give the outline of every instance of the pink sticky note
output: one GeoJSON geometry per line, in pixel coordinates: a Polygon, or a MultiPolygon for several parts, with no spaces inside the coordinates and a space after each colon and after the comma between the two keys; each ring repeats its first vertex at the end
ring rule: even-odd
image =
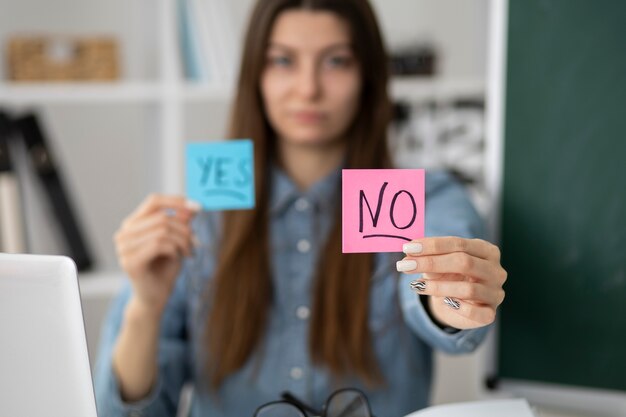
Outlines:
{"type": "Polygon", "coordinates": [[[351,170],[343,169],[342,174],[342,253],[387,252],[402,252],[402,244],[424,236],[425,190],[425,173],[423,169],[380,169],[351,170]]]}

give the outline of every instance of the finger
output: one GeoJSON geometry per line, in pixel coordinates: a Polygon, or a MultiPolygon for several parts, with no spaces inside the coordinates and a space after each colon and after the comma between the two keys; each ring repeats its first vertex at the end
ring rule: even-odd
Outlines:
{"type": "Polygon", "coordinates": [[[464,275],[454,273],[423,273],[421,278],[428,280],[454,281],[461,281],[472,280],[464,275]]]}
{"type": "Polygon", "coordinates": [[[133,238],[124,239],[119,241],[117,247],[119,255],[131,255],[139,249],[155,241],[159,242],[162,241],[171,242],[177,249],[181,253],[190,256],[192,243],[191,240],[190,233],[175,228],[177,227],[170,227],[166,228],[159,228],[137,236],[133,238]]]}
{"type": "Polygon", "coordinates": [[[128,250],[129,244],[131,248],[137,244],[132,242],[144,243],[146,239],[159,237],[159,231],[163,231],[163,233],[177,233],[188,239],[193,239],[191,229],[187,221],[173,217],[169,217],[163,213],[155,213],[146,218],[136,220],[130,223],[115,234],[114,239],[118,251],[128,250]]]}
{"type": "Polygon", "coordinates": [[[152,261],[160,256],[164,256],[173,259],[180,257],[180,252],[174,243],[168,240],[154,239],[147,244],[140,247],[133,253],[120,256],[120,263],[126,271],[130,272],[136,269],[140,269],[144,268],[152,261]]]}
{"type": "Polygon", "coordinates": [[[489,305],[479,305],[467,302],[451,297],[437,297],[433,299],[434,302],[441,303],[452,310],[457,314],[472,322],[482,325],[486,325],[491,323],[495,320],[496,314],[496,308],[489,305]]]}
{"type": "Polygon", "coordinates": [[[438,255],[456,252],[463,252],[475,257],[500,261],[500,252],[499,248],[491,243],[481,239],[469,239],[458,237],[429,237],[415,240],[403,245],[403,251],[410,256],[438,255]]]}
{"type": "Polygon", "coordinates": [[[465,281],[459,282],[453,282],[445,281],[421,279],[411,282],[411,288],[420,294],[429,295],[440,297],[450,297],[460,300],[469,301],[475,304],[487,304],[496,307],[501,304],[504,298],[504,291],[501,289],[495,289],[480,283],[473,283],[465,281]]]}
{"type": "Polygon", "coordinates": [[[500,282],[502,278],[501,267],[491,261],[475,257],[466,253],[458,252],[442,255],[438,255],[414,257],[407,257],[397,263],[397,268],[399,272],[414,273],[453,273],[471,276],[483,280],[500,282]]]}
{"type": "Polygon", "coordinates": [[[129,218],[133,219],[144,216],[159,210],[172,210],[176,212],[182,211],[193,212],[198,212],[202,207],[196,202],[188,200],[184,197],[158,194],[151,194],[140,205],[129,217],[129,218]]]}
{"type": "Polygon", "coordinates": [[[170,218],[165,211],[162,211],[135,218],[129,218],[124,222],[119,230],[116,234],[116,239],[122,239],[145,233],[159,227],[168,227],[170,220],[170,218]]]}
{"type": "Polygon", "coordinates": [[[167,233],[161,230],[151,232],[133,240],[126,241],[118,246],[118,256],[122,257],[133,256],[146,246],[150,246],[153,241],[165,241],[172,244],[178,253],[187,256],[191,256],[191,246],[188,241],[173,233],[167,233]]]}
{"type": "Polygon", "coordinates": [[[191,235],[191,228],[188,219],[187,220],[176,217],[171,217],[163,212],[158,212],[152,214],[147,217],[139,219],[129,223],[116,234],[116,240],[120,241],[122,240],[133,239],[158,229],[175,230],[185,235],[191,235]]]}

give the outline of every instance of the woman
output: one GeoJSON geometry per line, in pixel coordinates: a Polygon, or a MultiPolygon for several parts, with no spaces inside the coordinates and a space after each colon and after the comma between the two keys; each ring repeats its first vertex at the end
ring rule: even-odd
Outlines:
{"type": "Polygon", "coordinates": [[[406,257],[394,267],[399,258],[396,254],[342,254],[339,197],[341,168],[390,168],[385,134],[391,113],[387,90],[387,59],[375,17],[366,0],[259,0],[254,9],[246,37],[238,89],[232,113],[230,137],[252,137],[255,147],[256,209],[247,211],[201,212],[182,197],[153,195],[125,220],[114,238],[120,262],[130,282],[113,306],[105,327],[96,374],[97,402],[102,415],[174,416],[182,384],[191,382],[196,386],[191,415],[251,416],[258,405],[275,400],[284,389],[319,407],[334,389],[355,386],[367,393],[374,415],[396,417],[427,405],[431,381],[432,347],[453,353],[469,352],[479,344],[505,295],[501,287],[507,275],[500,265],[498,248],[480,239],[469,239],[481,233],[481,223],[461,188],[444,174],[427,174],[427,235],[436,237],[418,239],[405,246],[406,257]]]}

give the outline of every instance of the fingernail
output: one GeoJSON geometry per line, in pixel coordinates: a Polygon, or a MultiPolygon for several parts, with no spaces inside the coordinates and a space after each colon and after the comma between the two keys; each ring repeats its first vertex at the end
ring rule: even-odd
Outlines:
{"type": "Polygon", "coordinates": [[[422,244],[421,243],[411,242],[412,243],[407,243],[403,245],[403,252],[407,254],[417,254],[422,252],[423,248],[422,244]]]}
{"type": "Polygon", "coordinates": [[[186,200],[185,205],[187,208],[193,211],[197,212],[201,210],[202,209],[202,205],[199,203],[195,201],[191,200],[186,200]]]}
{"type": "Polygon", "coordinates": [[[197,247],[201,246],[201,242],[200,241],[195,234],[192,234],[191,237],[192,242],[193,246],[197,248],[197,247]]]}
{"type": "Polygon", "coordinates": [[[411,288],[416,291],[421,292],[425,291],[426,287],[426,282],[422,280],[415,280],[410,283],[411,288]]]}
{"type": "Polygon", "coordinates": [[[417,268],[417,262],[413,260],[401,260],[403,261],[398,261],[396,264],[397,271],[402,272],[406,272],[414,270],[417,268]]]}
{"type": "Polygon", "coordinates": [[[443,301],[444,301],[445,304],[456,310],[460,309],[460,302],[454,299],[449,297],[445,297],[443,301]]]}

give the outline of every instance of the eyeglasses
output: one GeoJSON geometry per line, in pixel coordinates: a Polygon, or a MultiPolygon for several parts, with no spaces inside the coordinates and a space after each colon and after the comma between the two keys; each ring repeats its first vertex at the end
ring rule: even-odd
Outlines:
{"type": "Polygon", "coordinates": [[[308,405],[288,392],[281,393],[282,401],[271,402],[261,406],[255,412],[254,417],[306,417],[310,416],[331,417],[373,417],[367,399],[363,393],[356,389],[349,388],[336,391],[329,396],[322,410],[318,410],[308,405]]]}

